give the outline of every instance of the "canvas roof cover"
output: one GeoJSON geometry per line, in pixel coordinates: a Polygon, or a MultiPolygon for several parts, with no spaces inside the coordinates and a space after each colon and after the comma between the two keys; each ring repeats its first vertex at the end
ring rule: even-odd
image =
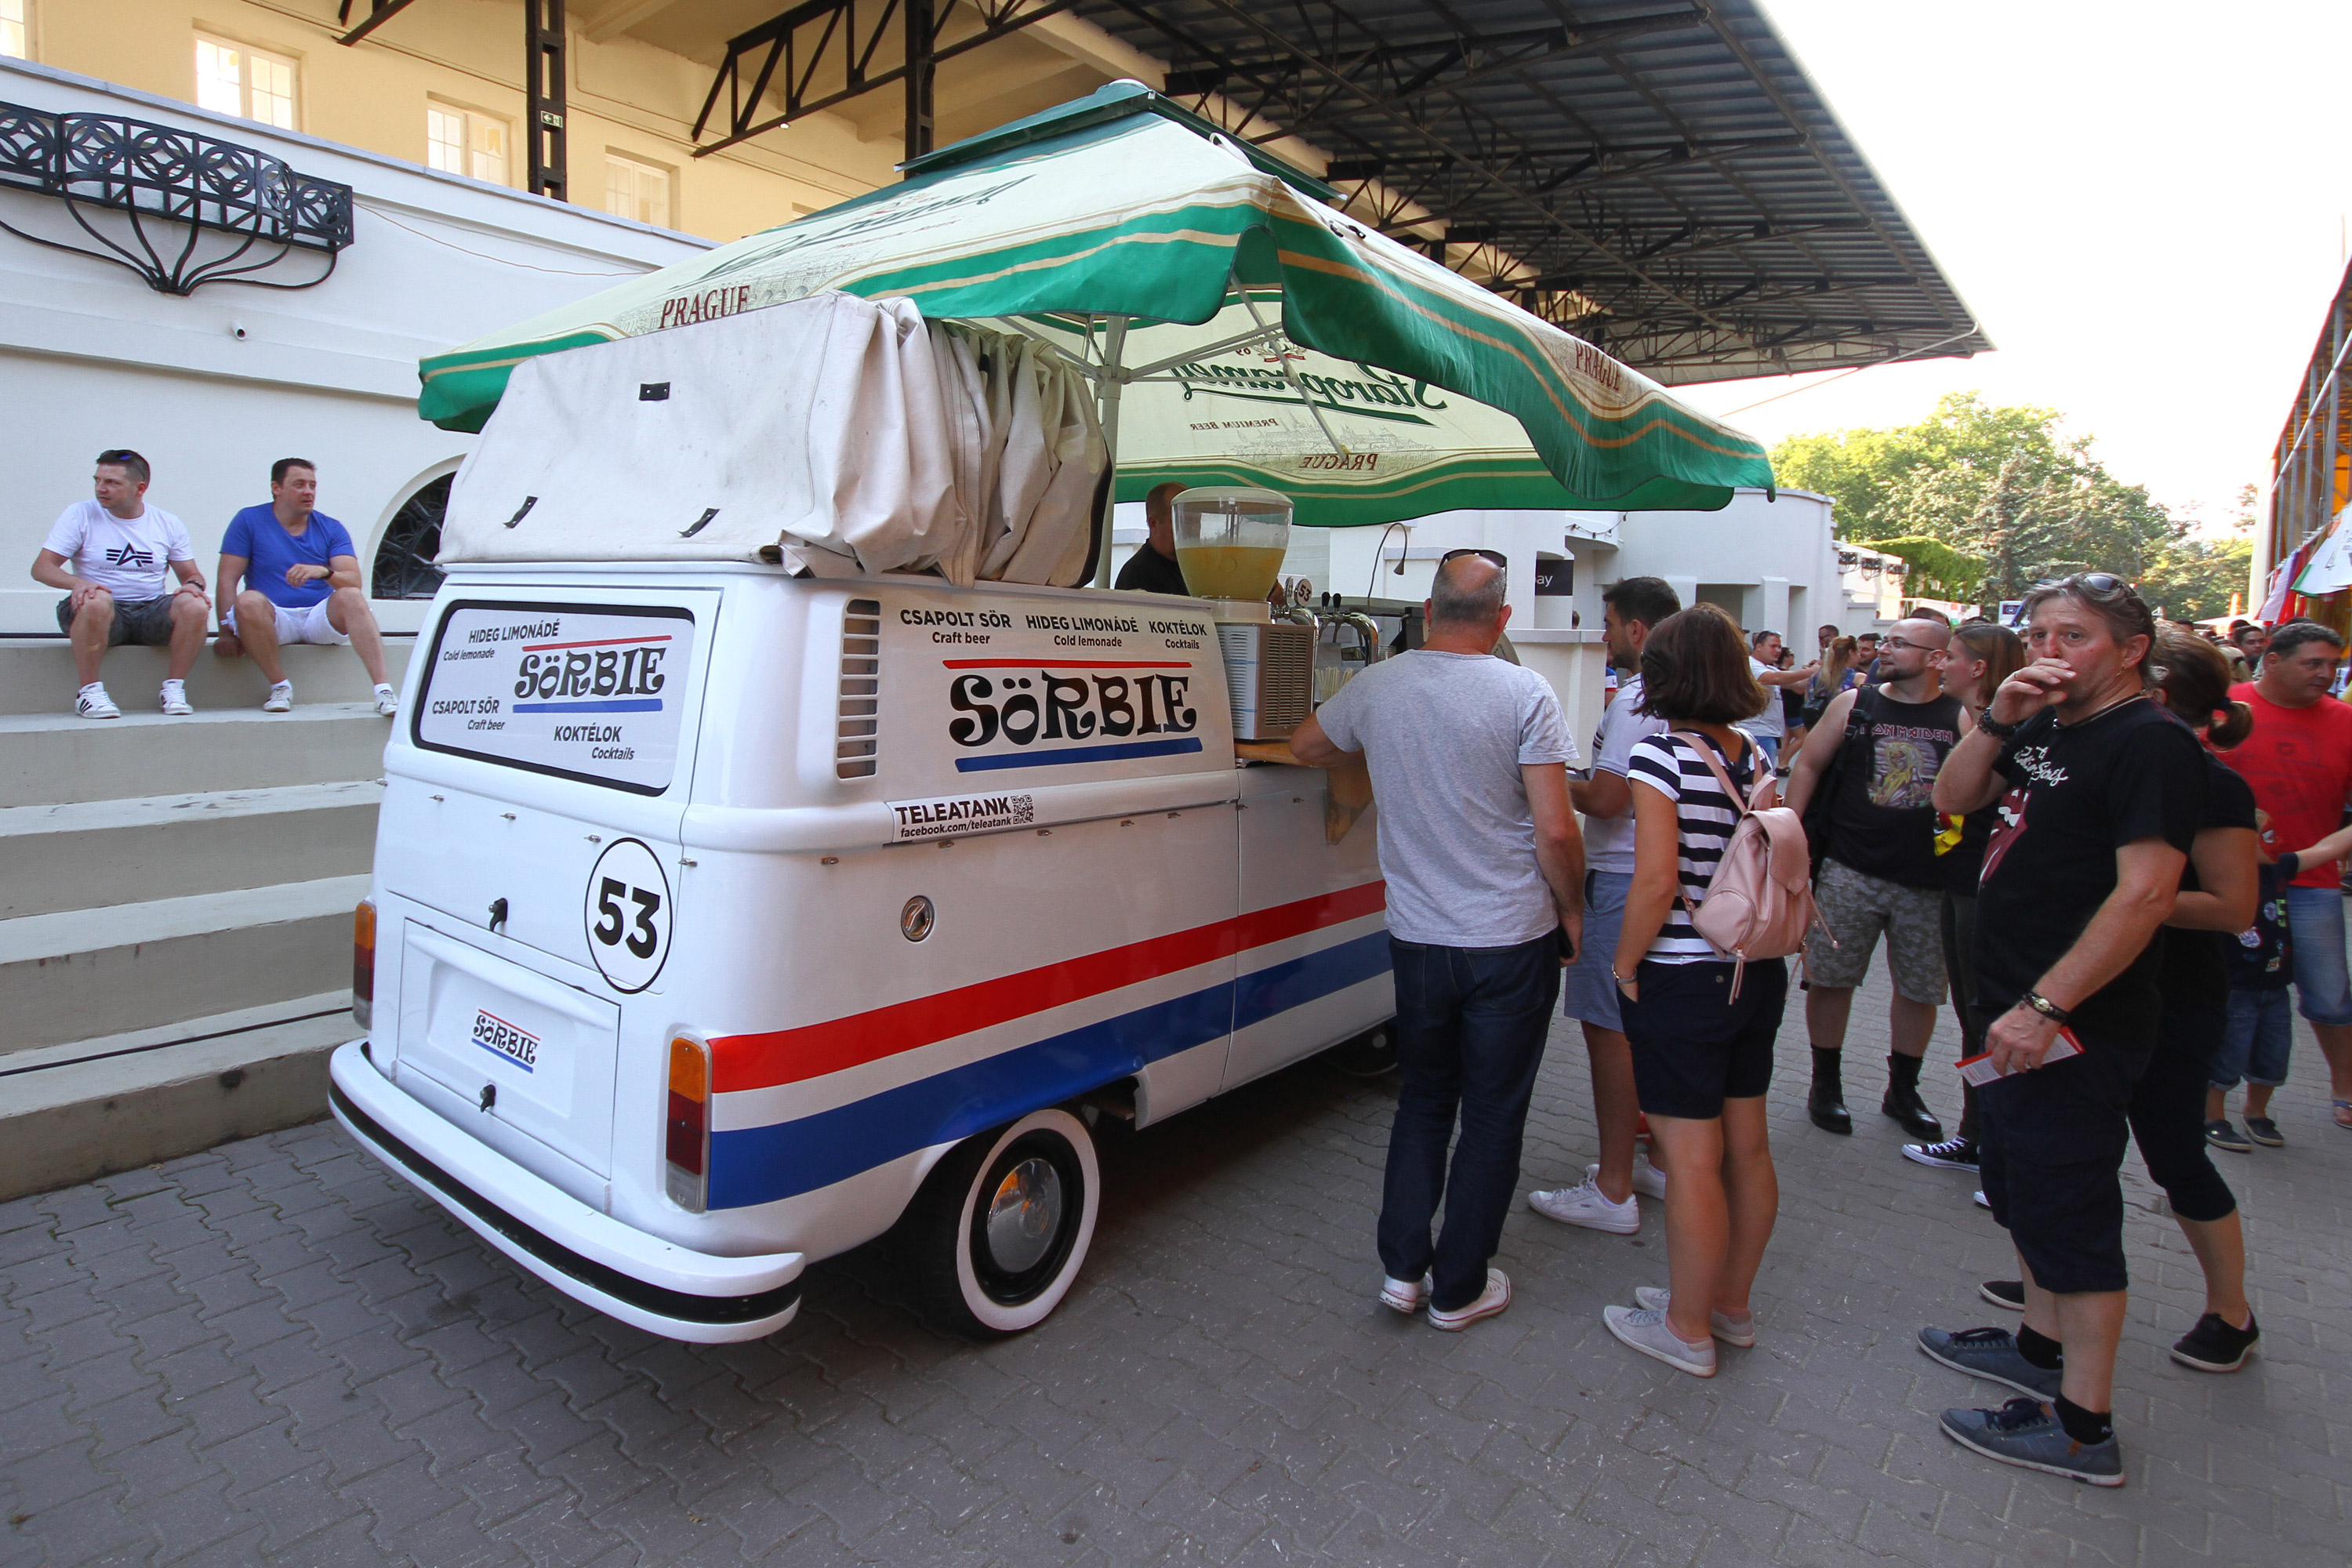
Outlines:
{"type": "Polygon", "coordinates": [[[442,534],[441,562],[764,559],[827,573],[936,570],[961,586],[981,578],[1069,586],[1083,575],[1107,457],[1085,378],[1054,348],[1012,334],[927,323],[910,303],[825,292],[752,313],[524,360],[453,488],[442,534]]]}

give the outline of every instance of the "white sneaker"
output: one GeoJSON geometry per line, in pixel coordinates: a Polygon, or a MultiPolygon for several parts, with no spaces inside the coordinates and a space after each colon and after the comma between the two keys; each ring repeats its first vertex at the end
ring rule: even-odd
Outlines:
{"type": "MultiPolygon", "coordinates": [[[[1653,1165],[1643,1152],[1638,1152],[1633,1167],[1631,1185],[1634,1194],[1663,1201],[1666,1194],[1666,1178],[1664,1173],[1653,1165]]],[[[1599,1164],[1595,1163],[1587,1166],[1587,1182],[1597,1182],[1599,1164]]]]}
{"type": "Polygon", "coordinates": [[[121,710],[109,696],[101,682],[80,689],[76,700],[75,711],[79,716],[88,719],[113,719],[121,717],[121,710]]]}
{"type": "Polygon", "coordinates": [[[280,681],[272,684],[262,706],[262,712],[281,713],[289,711],[292,704],[292,689],[290,681],[280,681]]]}
{"type": "Polygon", "coordinates": [[[1712,1377],[1717,1372],[1717,1352],[1712,1339],[1693,1346],[1680,1339],[1668,1323],[1662,1310],[1611,1306],[1603,1310],[1604,1323],[1614,1336],[1633,1350],[1698,1377],[1712,1377]]]}
{"type": "Polygon", "coordinates": [[[379,685],[374,689],[374,710],[381,716],[393,717],[397,711],[397,695],[390,685],[379,685]]]}
{"type": "Polygon", "coordinates": [[[159,698],[162,713],[170,716],[185,716],[193,714],[194,710],[184,693],[184,682],[180,680],[166,680],[162,685],[159,698]]]}
{"type": "Polygon", "coordinates": [[[1433,1328],[1446,1331],[1460,1331],[1477,1321],[1502,1313],[1510,1304],[1512,1293],[1509,1279],[1502,1270],[1489,1267],[1487,1271],[1486,1289],[1474,1301],[1454,1311],[1441,1311],[1431,1305],[1427,1319],[1433,1328]]]}
{"type": "Polygon", "coordinates": [[[1587,1180],[1576,1188],[1529,1192],[1528,1205],[1538,1214],[1557,1222],[1622,1235],[1634,1234],[1642,1227],[1638,1197],[1631,1194],[1622,1205],[1612,1203],[1601,1191],[1589,1169],[1587,1180]]]}
{"type": "MultiPolygon", "coordinates": [[[[1720,1311],[1710,1311],[1710,1331],[1715,1339],[1736,1348],[1753,1348],[1756,1343],[1755,1320],[1752,1312],[1736,1318],[1720,1311]]],[[[1662,1287],[1639,1286],[1633,1292],[1634,1303],[1639,1308],[1666,1312],[1670,1304],[1670,1289],[1662,1287]]]]}
{"type": "Polygon", "coordinates": [[[1991,1206],[1986,1194],[1982,1189],[1978,1189],[1972,1193],[1972,1201],[1977,1206],[1988,1209],[1991,1206]]]}
{"type": "Polygon", "coordinates": [[[1430,1288],[1430,1279],[1425,1274],[1421,1279],[1412,1281],[1401,1280],[1392,1277],[1384,1277],[1379,1298],[1382,1304],[1400,1313],[1410,1315],[1420,1311],[1426,1300],[1430,1288]]]}

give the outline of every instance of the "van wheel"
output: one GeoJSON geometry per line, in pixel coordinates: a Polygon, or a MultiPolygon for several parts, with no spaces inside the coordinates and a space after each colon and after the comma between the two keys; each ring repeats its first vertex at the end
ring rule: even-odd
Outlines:
{"type": "Polygon", "coordinates": [[[1038,1111],[959,1145],[930,1173],[900,1224],[898,1247],[927,1314],[941,1327],[979,1339],[1022,1333],[1043,1321],[1060,1303],[1084,1264],[1098,1215],[1100,1181],[1094,1142],[1086,1123],[1065,1110],[1038,1111]]]}
{"type": "Polygon", "coordinates": [[[1381,1077],[1396,1070],[1399,1065],[1399,1050],[1395,1025],[1391,1022],[1375,1027],[1323,1053],[1323,1059],[1336,1070],[1351,1077],[1369,1079],[1381,1077]]]}

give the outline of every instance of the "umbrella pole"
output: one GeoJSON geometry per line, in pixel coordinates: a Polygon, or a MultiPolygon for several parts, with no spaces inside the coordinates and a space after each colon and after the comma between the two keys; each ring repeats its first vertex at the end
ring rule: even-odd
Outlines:
{"type": "Polygon", "coordinates": [[[1100,589],[1111,586],[1111,551],[1116,497],[1116,474],[1118,447],[1118,423],[1123,374],[1121,361],[1129,318],[1123,314],[1108,317],[1097,387],[1100,425],[1107,450],[1106,468],[1111,479],[1104,489],[1097,526],[1095,585],[1100,589]]]}

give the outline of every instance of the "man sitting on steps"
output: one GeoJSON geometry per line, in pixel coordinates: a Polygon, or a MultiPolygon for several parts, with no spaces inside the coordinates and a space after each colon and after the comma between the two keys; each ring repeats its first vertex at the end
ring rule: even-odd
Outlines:
{"type": "Polygon", "coordinates": [[[124,447],[100,453],[94,477],[95,499],[75,503],[59,515],[31,570],[36,582],[68,592],[56,610],[60,629],[68,633],[79,683],[75,712],[88,719],[113,719],[121,716],[100,680],[100,662],[108,648],[128,643],[168,647],[167,671],[159,697],[164,715],[192,714],[183,683],[203,646],[205,631],[204,578],[194,563],[189,537],[179,519],[143,501],[152,471],[141,454],[124,447]],[[180,581],[176,590],[166,592],[167,568],[180,581]]]}
{"type": "Polygon", "coordinates": [[[360,569],[349,533],[338,521],[316,510],[316,467],[306,459],[289,457],[272,465],[271,503],[246,508],[234,517],[224,536],[218,574],[222,632],[215,649],[225,658],[247,652],[271,683],[262,710],[276,713],[289,711],[293,694],[278,650],[289,642],[352,646],[373,681],[376,711],[388,717],[396,710],[396,695],[387,680],[382,637],[361,583],[360,569]]]}

